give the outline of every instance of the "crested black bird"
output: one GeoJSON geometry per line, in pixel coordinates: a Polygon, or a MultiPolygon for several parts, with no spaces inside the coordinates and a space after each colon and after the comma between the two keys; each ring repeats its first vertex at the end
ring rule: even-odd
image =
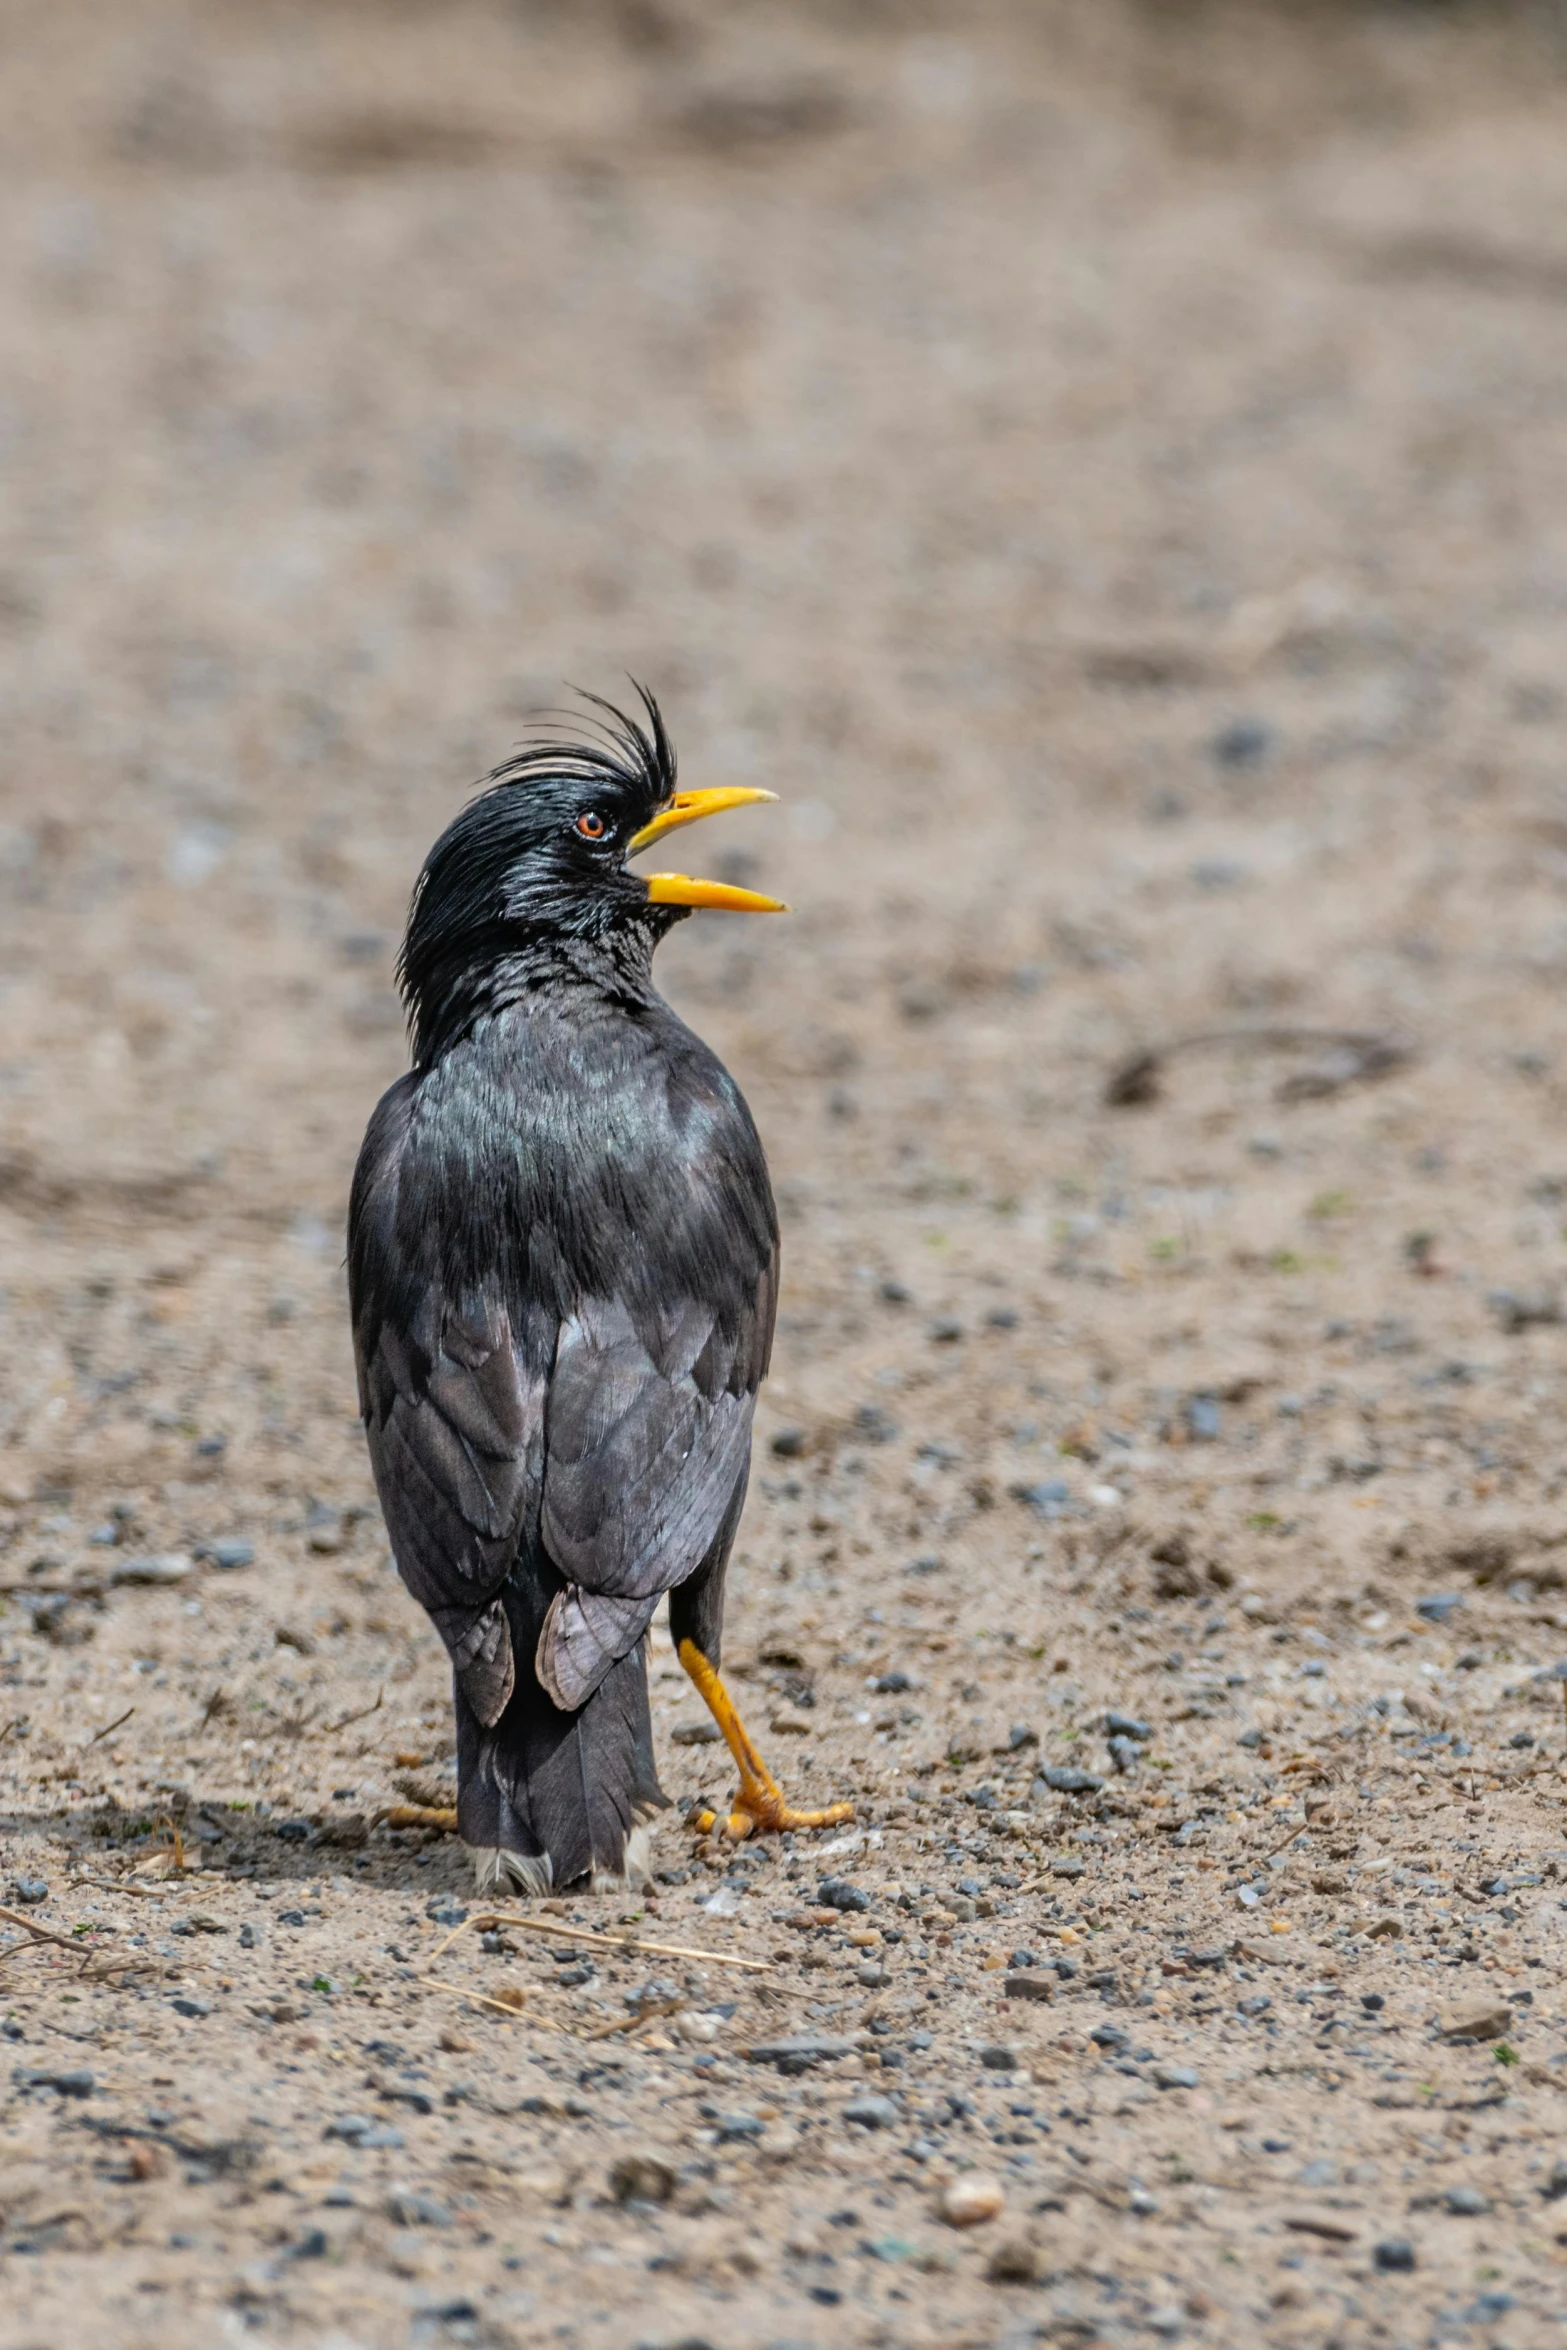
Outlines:
{"type": "Polygon", "coordinates": [[[725,1575],[746,1492],[754,1401],[768,1364],[778,1284],[779,1233],[762,1145],[734,1079],[655,991],[650,965],[658,942],[695,908],[781,912],[777,900],[718,883],[633,871],[627,860],[681,825],[772,794],[742,787],[679,793],[672,747],[654,697],[639,686],[641,717],[612,710],[578,741],[533,744],[502,766],[434,844],[416,885],[399,965],[414,1062],[372,1114],[351,1188],[348,1265],[361,1405],[379,1496],[400,1575],[439,1630],[454,1669],[459,1832],[476,1857],[479,1886],[642,1881],[652,1816],[665,1802],[654,1764],[646,1673],[648,1629],[666,1591],[677,1652],[725,1736],[740,1776],[728,1833],[830,1824],[853,1810],[792,1811],[744,1731],[718,1673],[725,1575]]]}

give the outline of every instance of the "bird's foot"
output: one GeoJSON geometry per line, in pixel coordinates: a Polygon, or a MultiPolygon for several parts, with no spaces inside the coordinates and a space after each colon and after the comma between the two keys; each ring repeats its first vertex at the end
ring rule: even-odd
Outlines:
{"type": "Polygon", "coordinates": [[[748,1787],[743,1784],[727,1817],[705,1808],[692,1814],[689,1824],[701,1835],[717,1831],[732,1841],[742,1841],[755,1833],[778,1833],[825,1828],[854,1820],[853,1802],[843,1801],[816,1809],[797,1809],[788,1804],[776,1783],[748,1787]]]}
{"type": "Polygon", "coordinates": [[[739,1789],[726,1819],[708,1808],[691,1813],[688,1823],[699,1835],[718,1829],[731,1840],[740,1841],[757,1832],[775,1833],[840,1825],[854,1818],[853,1803],[842,1802],[815,1810],[798,1810],[790,1806],[753,1744],[715,1667],[691,1640],[683,1640],[679,1647],[680,1659],[724,1735],[739,1774],[739,1789]]]}

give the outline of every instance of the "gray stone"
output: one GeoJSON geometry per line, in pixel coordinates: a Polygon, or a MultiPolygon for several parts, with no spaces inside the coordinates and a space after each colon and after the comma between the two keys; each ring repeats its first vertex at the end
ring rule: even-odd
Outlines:
{"type": "Polygon", "coordinates": [[[785,2075],[801,2073],[817,2064],[832,2061],[855,2052],[855,2042],[844,2038],[809,2034],[790,2036],[771,2041],[754,2043],[742,2051],[751,2062],[772,2065],[785,2075]]]}
{"type": "Polygon", "coordinates": [[[387,2214],[400,2227],[430,2227],[443,2228],[452,2225],[452,2213],[444,2204],[425,2194],[399,2190],[388,2197],[387,2214]]]}
{"type": "Polygon", "coordinates": [[[842,2110],[842,2119],[847,2123],[870,2130],[877,2130],[896,2127],[900,2117],[897,2105],[890,2097],[867,2095],[851,2100],[842,2110]]]}
{"type": "Polygon", "coordinates": [[[198,1547],[194,1555],[223,1572],[237,1571],[253,1564],[256,1550],[251,1543],[241,1538],[220,1538],[198,1547]]]}
{"type": "Polygon", "coordinates": [[[666,2204],[674,2194],[677,2181],[675,2170],[662,2156],[649,2152],[637,2152],[621,2156],[612,2166],[608,2175],[611,2191],[618,2203],[639,2202],[654,2204],[666,2204]]]}
{"type": "Polygon", "coordinates": [[[170,1554],[130,1558],[115,1567],[108,1579],[112,1586],[143,1586],[154,1587],[178,1584],[188,1579],[193,1571],[193,1560],[187,1554],[170,1554]]]}

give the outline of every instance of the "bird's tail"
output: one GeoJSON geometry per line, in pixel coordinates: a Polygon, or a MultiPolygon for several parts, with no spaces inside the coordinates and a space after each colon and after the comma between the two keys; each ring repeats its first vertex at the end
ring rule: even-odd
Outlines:
{"type": "Polygon", "coordinates": [[[459,1833],[475,1855],[479,1891],[511,1883],[533,1893],[588,1880],[598,1889],[647,1883],[651,1820],[668,1801],[658,1782],[653,1752],[644,1639],[613,1665],[589,1698],[572,1713],[559,1708],[540,1684],[532,1664],[542,1612],[528,1594],[507,1592],[518,1674],[511,1698],[494,1726],[485,1727],[456,1688],[459,1833]]]}

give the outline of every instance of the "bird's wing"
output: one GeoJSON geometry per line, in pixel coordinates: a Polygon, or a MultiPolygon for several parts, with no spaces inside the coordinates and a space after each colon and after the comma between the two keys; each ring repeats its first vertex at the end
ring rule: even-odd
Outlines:
{"type": "Polygon", "coordinates": [[[378,1491],[400,1575],[439,1629],[470,1701],[484,1723],[496,1721],[514,1686],[515,1664],[501,1593],[540,1490],[543,1470],[544,1406],[554,1322],[545,1332],[492,1293],[454,1298],[422,1259],[418,1236],[399,1217],[396,1150],[376,1152],[367,1141],[350,1212],[350,1267],[361,1406],[378,1491]]]}
{"type": "Polygon", "coordinates": [[[727,1543],[744,1492],[754,1401],[770,1352],[777,1284],[777,1237],[766,1173],[748,1116],[697,1064],[681,1073],[693,1122],[720,1139],[678,1161],[672,1136],[656,1201],[628,1217],[625,1202],[598,1202],[590,1215],[566,1190],[530,1189],[524,1248],[455,1295],[443,1247],[441,1196],[400,1180],[409,1138],[410,1094],[394,1087],[371,1122],[351,1199],[349,1266],[363,1415],[386,1524],[403,1581],[436,1621],[479,1718],[493,1723],[512,1692],[516,1669],[501,1591],[523,1545],[538,1543],[563,1580],[539,1633],[534,1668],[556,1704],[574,1711],[645,1632],[661,1596],[727,1543]],[[573,1219],[599,1244],[599,1277],[574,1285],[589,1251],[573,1219]]]}
{"type": "Polygon", "coordinates": [[[775,1251],[755,1274],[748,1295],[731,1292],[724,1308],[687,1298],[639,1314],[622,1298],[587,1299],[561,1328],[547,1402],[542,1537],[569,1586],[553,1603],[540,1638],[536,1668],[560,1703],[578,1704],[612,1660],[645,1631],[661,1594],[691,1575],[712,1552],[742,1493],[748,1465],[754,1402],[770,1342],[776,1281],[775,1251]]]}

